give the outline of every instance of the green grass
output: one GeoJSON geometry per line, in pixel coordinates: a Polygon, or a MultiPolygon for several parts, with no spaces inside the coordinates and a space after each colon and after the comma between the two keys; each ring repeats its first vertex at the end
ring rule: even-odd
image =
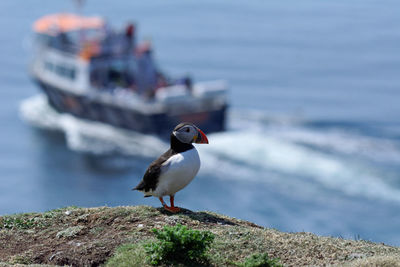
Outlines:
{"type": "Polygon", "coordinates": [[[23,229],[42,228],[48,226],[47,221],[51,221],[53,219],[64,215],[63,213],[68,210],[72,209],[76,209],[78,207],[70,206],[72,207],[67,207],[48,211],[40,214],[34,213],[25,213],[12,215],[0,216],[0,229],[23,229]]]}
{"type": "Polygon", "coordinates": [[[57,213],[64,212],[69,210],[73,210],[80,209],[80,207],[76,206],[65,206],[67,207],[63,207],[55,209],[50,210],[44,213],[57,213]]]}
{"type": "Polygon", "coordinates": [[[267,253],[261,253],[259,254],[254,254],[248,257],[244,260],[244,262],[238,264],[239,267],[283,267],[283,265],[279,263],[279,259],[270,259],[267,253]]]}
{"type": "Polygon", "coordinates": [[[179,225],[173,226],[165,226],[162,230],[152,229],[158,241],[145,244],[144,248],[147,254],[147,261],[153,265],[158,265],[162,263],[168,264],[171,263],[196,263],[205,262],[207,259],[206,252],[214,239],[214,234],[208,231],[201,231],[189,229],[186,226],[179,225]]]}
{"type": "Polygon", "coordinates": [[[117,249],[113,257],[112,257],[106,262],[105,266],[112,267],[117,267],[115,266],[121,267],[142,266],[146,266],[146,253],[142,244],[124,244],[117,248],[117,249]]]}

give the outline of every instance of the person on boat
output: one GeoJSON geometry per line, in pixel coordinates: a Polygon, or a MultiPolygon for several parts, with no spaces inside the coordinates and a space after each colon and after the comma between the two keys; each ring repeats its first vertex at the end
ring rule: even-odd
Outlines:
{"type": "Polygon", "coordinates": [[[192,85],[192,81],[191,77],[187,76],[184,78],[184,84],[189,92],[192,93],[192,89],[193,89],[192,85]]]}
{"type": "Polygon", "coordinates": [[[154,91],[156,87],[157,83],[157,69],[154,63],[152,55],[151,42],[147,41],[141,45],[137,47],[136,53],[137,63],[137,77],[138,93],[144,95],[151,95],[154,93],[148,91],[154,91]]]}
{"type": "Polygon", "coordinates": [[[134,24],[132,23],[128,23],[125,30],[125,34],[127,45],[127,47],[128,51],[132,51],[132,50],[135,46],[135,36],[136,28],[134,24]]]}
{"type": "Polygon", "coordinates": [[[193,86],[192,84],[192,80],[190,76],[188,76],[175,80],[175,84],[178,85],[184,85],[189,92],[192,93],[193,86]]]}

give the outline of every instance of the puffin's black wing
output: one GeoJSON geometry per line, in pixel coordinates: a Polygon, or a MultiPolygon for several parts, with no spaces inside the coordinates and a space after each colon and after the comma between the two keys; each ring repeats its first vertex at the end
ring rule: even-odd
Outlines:
{"type": "Polygon", "coordinates": [[[155,190],[158,182],[158,179],[162,171],[162,166],[164,170],[164,166],[161,165],[172,156],[178,153],[171,149],[169,149],[156,160],[151,163],[147,169],[140,183],[134,188],[131,190],[137,190],[147,192],[151,190],[155,190]]]}

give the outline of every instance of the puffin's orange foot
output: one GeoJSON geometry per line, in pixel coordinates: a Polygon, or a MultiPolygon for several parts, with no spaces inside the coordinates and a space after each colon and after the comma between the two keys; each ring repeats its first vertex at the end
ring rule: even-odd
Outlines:
{"type": "Polygon", "coordinates": [[[165,208],[168,212],[169,211],[173,213],[179,212],[180,210],[180,208],[176,207],[169,207],[166,205],[164,205],[164,210],[165,208]]]}

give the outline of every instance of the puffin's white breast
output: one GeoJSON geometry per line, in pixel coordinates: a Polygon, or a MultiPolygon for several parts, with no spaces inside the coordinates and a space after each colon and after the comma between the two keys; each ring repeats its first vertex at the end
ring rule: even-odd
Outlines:
{"type": "Polygon", "coordinates": [[[152,195],[159,197],[167,195],[174,195],[178,191],[182,189],[190,183],[193,179],[197,173],[200,167],[200,159],[197,150],[194,148],[184,152],[176,154],[171,157],[165,162],[162,165],[162,172],[159,178],[158,184],[155,191],[152,192],[152,195]]]}

